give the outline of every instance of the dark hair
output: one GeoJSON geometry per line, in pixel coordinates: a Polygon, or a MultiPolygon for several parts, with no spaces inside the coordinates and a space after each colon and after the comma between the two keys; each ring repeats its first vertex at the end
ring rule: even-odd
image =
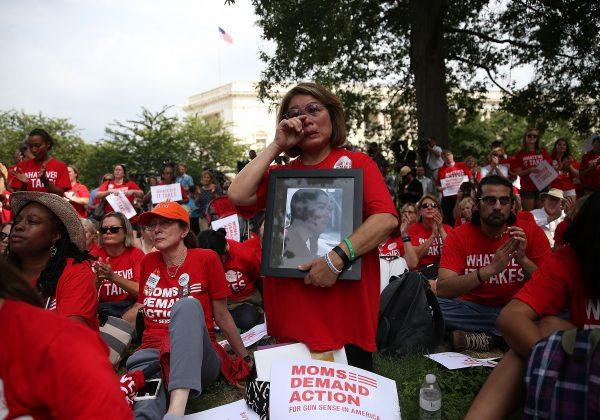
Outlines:
{"type": "Polygon", "coordinates": [[[304,221],[308,219],[308,215],[304,214],[300,214],[296,211],[299,204],[307,202],[312,202],[316,200],[321,196],[326,197],[329,201],[329,195],[321,189],[315,189],[303,188],[295,192],[292,197],[290,203],[290,211],[291,215],[290,219],[290,223],[294,221],[297,217],[300,220],[304,221]]]}
{"type": "Polygon", "coordinates": [[[76,179],[77,179],[79,175],[79,171],[77,167],[71,164],[67,166],[70,167],[74,171],[76,175],[76,179]]]}
{"type": "Polygon", "coordinates": [[[52,138],[48,132],[43,129],[39,128],[34,128],[28,135],[28,137],[38,136],[42,137],[45,142],[49,145],[49,149],[53,148],[54,143],[54,139],[52,138]]]}
{"type": "MultiPolygon", "coordinates": [[[[199,247],[198,242],[196,237],[193,233],[191,229],[190,228],[187,235],[183,238],[184,246],[188,249],[194,249],[199,247]]],[[[190,226],[181,220],[177,220],[177,222],[182,229],[184,229],[190,226]]]]}
{"type": "Polygon", "coordinates": [[[579,211],[571,222],[564,235],[564,239],[566,243],[570,244],[578,260],[582,276],[581,280],[588,298],[600,299],[600,281],[598,281],[598,274],[600,271],[600,243],[598,239],[600,236],[600,220],[598,216],[600,213],[600,191],[597,191],[589,196],[579,211]]]}
{"type": "MultiPolygon", "coordinates": [[[[115,169],[118,165],[119,166],[123,169],[124,175],[124,179],[128,179],[128,172],[127,168],[124,164],[120,163],[118,163],[114,165],[114,167],[115,169]]],[[[114,170],[113,171],[113,177],[114,175],[114,170]]]]}
{"type": "MultiPolygon", "coordinates": [[[[66,265],[67,258],[73,258],[76,263],[94,259],[87,251],[80,250],[71,240],[65,226],[51,210],[44,206],[51,216],[55,229],[60,232],[60,237],[58,241],[53,244],[56,249],[56,253],[50,257],[36,282],[36,287],[44,299],[55,295],[57,285],[66,265]]],[[[9,250],[9,259],[17,268],[21,268],[21,261],[20,257],[9,250]]],[[[24,205],[21,210],[26,207],[24,205]]]]}
{"type": "Polygon", "coordinates": [[[227,241],[226,240],[226,233],[225,229],[221,228],[216,231],[210,229],[203,231],[198,234],[198,238],[199,248],[210,249],[214,251],[221,256],[226,254],[227,241]]]}
{"type": "Polygon", "coordinates": [[[0,298],[24,302],[32,305],[42,307],[42,301],[40,297],[17,269],[4,258],[0,256],[0,271],[2,274],[2,281],[0,281],[0,298]]]}
{"type": "Polygon", "coordinates": [[[566,158],[571,156],[571,152],[570,145],[566,138],[561,137],[556,140],[553,146],[552,153],[551,151],[551,155],[554,159],[557,155],[557,145],[559,141],[564,141],[567,147],[566,148],[566,152],[565,150],[564,157],[566,158]]]}
{"type": "Polygon", "coordinates": [[[161,166],[160,170],[161,174],[163,173],[166,168],[170,168],[173,169],[174,172],[176,168],[176,164],[173,162],[164,162],[161,166]]]}
{"type": "Polygon", "coordinates": [[[501,140],[495,140],[491,142],[491,148],[503,147],[503,141],[501,140]]]}
{"type": "Polygon", "coordinates": [[[498,175],[489,175],[483,178],[482,178],[477,187],[476,198],[477,208],[473,210],[472,214],[471,223],[474,225],[479,226],[481,223],[479,211],[479,205],[483,194],[482,187],[486,185],[499,185],[503,186],[508,187],[510,191],[511,207],[511,212],[507,222],[508,225],[514,224],[516,220],[516,216],[512,210],[512,203],[514,203],[514,193],[512,183],[506,178],[502,176],[498,175]]]}

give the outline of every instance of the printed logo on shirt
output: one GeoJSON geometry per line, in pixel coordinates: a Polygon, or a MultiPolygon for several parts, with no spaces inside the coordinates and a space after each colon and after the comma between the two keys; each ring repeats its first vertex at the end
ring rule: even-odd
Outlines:
{"type": "Polygon", "coordinates": [[[524,156],[522,159],[524,169],[525,168],[532,167],[536,167],[544,159],[543,155],[539,154],[534,155],[524,156]]]}
{"type": "MultiPolygon", "coordinates": [[[[439,237],[435,237],[435,238],[432,242],[428,250],[427,256],[428,255],[436,256],[440,255],[440,246],[439,237]]],[[[420,244],[427,242],[427,238],[418,238],[420,244]]]]}
{"type": "Polygon", "coordinates": [[[399,257],[401,256],[400,251],[396,242],[392,242],[385,246],[385,244],[381,245],[378,247],[379,253],[380,256],[387,257],[399,257]]]}
{"type": "MultiPolygon", "coordinates": [[[[181,287],[176,286],[170,287],[159,287],[157,286],[150,289],[146,288],[144,290],[144,298],[143,303],[145,316],[151,321],[156,323],[167,324],[170,322],[171,312],[171,308],[179,299],[183,297],[181,287]]],[[[189,285],[189,295],[207,292],[206,287],[200,283],[189,285]]]]}
{"type": "MultiPolygon", "coordinates": [[[[28,172],[24,172],[31,184],[32,188],[44,188],[45,186],[41,179],[39,179],[40,173],[39,171],[32,171],[28,172]]],[[[46,176],[51,183],[55,184],[58,177],[58,171],[46,171],[46,176]]]]}
{"type": "Polygon", "coordinates": [[[230,288],[233,292],[237,292],[241,291],[245,289],[247,284],[242,273],[238,271],[234,270],[229,270],[224,274],[227,280],[230,288]]]}
{"type": "Polygon", "coordinates": [[[341,156],[335,163],[333,167],[335,169],[351,169],[352,167],[352,162],[350,158],[346,156],[341,156]]]}
{"type": "Polygon", "coordinates": [[[584,326],[585,329],[591,329],[600,328],[600,299],[588,299],[586,303],[586,313],[588,322],[584,326]]]}
{"type": "MultiPolygon", "coordinates": [[[[108,279],[104,279],[101,284],[98,291],[99,297],[102,293],[102,295],[107,297],[112,296],[119,296],[128,293],[117,285],[108,279]]],[[[126,270],[118,270],[114,273],[128,280],[133,280],[133,268],[130,268],[126,270]]]]}
{"type": "Polygon", "coordinates": [[[463,169],[457,169],[455,170],[449,171],[445,173],[444,177],[447,178],[449,178],[462,177],[466,175],[463,169]]]}
{"type": "MultiPolygon", "coordinates": [[[[522,267],[512,258],[506,268],[499,273],[489,278],[485,283],[502,285],[503,284],[513,284],[523,282],[525,277],[522,267]]],[[[471,254],[467,256],[467,267],[463,274],[467,274],[478,269],[489,265],[493,259],[494,254],[471,254]]]]}

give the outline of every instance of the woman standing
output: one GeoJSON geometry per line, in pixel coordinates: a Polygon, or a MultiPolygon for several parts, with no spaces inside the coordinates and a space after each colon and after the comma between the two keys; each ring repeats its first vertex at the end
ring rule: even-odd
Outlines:
{"type": "Polygon", "coordinates": [[[551,154],[552,160],[552,164],[558,173],[558,177],[551,183],[551,187],[562,190],[564,197],[568,204],[567,208],[570,208],[574,203],[576,199],[576,188],[574,182],[575,178],[579,178],[579,164],[575,158],[571,155],[570,147],[568,141],[564,138],[559,138],[555,143],[551,154]]]}
{"type": "Polygon", "coordinates": [[[424,272],[425,276],[430,279],[437,277],[437,264],[440,258],[442,245],[447,235],[452,229],[450,226],[442,223],[442,216],[438,200],[433,195],[425,195],[419,202],[417,206],[419,213],[419,221],[408,228],[408,233],[410,237],[419,261],[416,268],[418,271],[429,267],[430,269],[424,272]]]}
{"type": "Polygon", "coordinates": [[[85,234],[82,225],[73,208],[63,198],[53,194],[38,192],[18,192],[11,195],[11,207],[15,213],[14,223],[9,239],[9,258],[36,287],[44,301],[45,308],[51,310],[87,325],[94,330],[98,330],[97,309],[98,305],[97,292],[95,286],[95,276],[91,268],[90,256],[85,250],[85,234]]]}
{"type": "Polygon", "coordinates": [[[197,211],[200,216],[199,220],[200,232],[209,228],[208,222],[206,218],[206,213],[209,205],[212,200],[222,195],[223,193],[221,187],[214,182],[214,178],[212,172],[208,170],[204,170],[201,175],[201,185],[196,187],[196,201],[197,211]]]}
{"type": "Polygon", "coordinates": [[[99,248],[97,254],[98,260],[94,265],[97,277],[99,304],[99,313],[119,317],[136,302],[138,294],[140,267],[140,263],[145,254],[134,246],[133,230],[129,221],[122,213],[112,212],[105,215],[101,222],[99,248]]]}
{"type": "MultiPolygon", "coordinates": [[[[177,184],[175,176],[175,164],[171,162],[167,162],[162,165],[161,170],[161,181],[155,185],[164,185],[177,184]]],[[[181,204],[188,202],[187,192],[180,183],[179,187],[181,191],[182,198],[183,199],[177,202],[181,204]]],[[[143,204],[147,206],[150,205],[151,207],[151,193],[150,191],[143,197],[143,204]]]]}
{"type": "Polygon", "coordinates": [[[65,163],[50,157],[49,152],[54,144],[53,138],[43,129],[36,128],[29,133],[27,140],[27,146],[34,158],[18,162],[15,166],[11,175],[12,177],[9,185],[13,191],[31,191],[48,192],[62,196],[64,192],[70,188],[70,185],[67,167],[65,163]]]}
{"type": "Polygon", "coordinates": [[[269,334],[281,342],[290,341],[303,342],[313,351],[329,351],[345,346],[348,360],[353,365],[372,370],[372,353],[376,350],[375,337],[379,304],[379,262],[377,246],[386,240],[398,225],[396,211],[384,181],[375,163],[366,154],[348,151],[342,148],[346,138],[344,114],[340,100],[326,88],[314,83],[302,83],[291,89],[284,97],[278,112],[278,124],[274,141],[258,156],[246,165],[231,184],[228,194],[230,199],[246,217],[265,208],[269,175],[270,171],[284,168],[305,170],[314,169],[356,168],[363,171],[363,224],[329,253],[297,267],[306,273],[303,283],[300,279],[266,277],[264,281],[264,301],[269,334]],[[338,281],[338,275],[358,256],[362,256],[361,281],[338,281]],[[296,159],[285,165],[269,166],[283,152],[296,159]]]}
{"type": "MultiPolygon", "coordinates": [[[[106,181],[101,184],[96,195],[95,199],[98,203],[110,194],[118,194],[119,190],[122,190],[132,205],[133,205],[135,197],[141,198],[143,196],[143,192],[139,186],[134,182],[128,179],[128,174],[125,165],[121,164],[115,165],[113,174],[114,180],[110,181],[106,181]]],[[[105,213],[115,211],[107,201],[105,204],[105,213]]]]}
{"type": "Polygon", "coordinates": [[[544,160],[551,164],[552,160],[546,150],[540,147],[540,137],[539,130],[534,128],[527,131],[523,136],[521,150],[512,158],[511,169],[514,175],[519,176],[521,181],[521,195],[523,210],[530,211],[541,206],[540,199],[540,193],[530,177],[530,174],[536,172],[539,164],[544,160]]]}
{"type": "Polygon", "coordinates": [[[90,194],[88,189],[85,185],[78,183],[78,178],[79,172],[77,168],[72,165],[67,167],[70,181],[70,189],[64,193],[64,197],[72,204],[80,218],[86,218],[87,216],[86,206],[88,205],[90,198],[90,194]]]}
{"type": "Polygon", "coordinates": [[[141,262],[138,300],[122,318],[134,323],[139,310],[143,308],[145,327],[140,348],[127,361],[127,371],[141,370],[160,359],[164,375],[168,380],[168,386],[162,387],[156,400],[138,401],[133,408],[138,418],[163,418],[166,412],[175,416],[183,416],[188,396],[200,394],[208,384],[217,378],[221,364],[226,364],[227,360],[222,360],[213,348],[214,332],[214,323],[216,323],[236,354],[244,359],[247,364],[251,361],[227,308],[226,299],[230,293],[221,262],[217,254],[211,250],[187,248],[184,242],[190,233],[188,212],[176,202],[158,203],[153,210],[140,215],[139,223],[155,231],[155,245],[158,251],[146,255],[141,262]],[[166,388],[170,394],[168,405],[166,388]]]}

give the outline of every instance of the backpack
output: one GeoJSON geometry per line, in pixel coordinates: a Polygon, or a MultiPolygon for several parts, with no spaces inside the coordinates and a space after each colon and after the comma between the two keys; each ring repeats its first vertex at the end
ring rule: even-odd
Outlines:
{"type": "Polygon", "coordinates": [[[393,276],[381,295],[381,300],[376,341],[379,351],[398,356],[414,354],[427,354],[434,350],[442,341],[444,330],[444,322],[438,302],[428,282],[420,272],[406,272],[400,276],[393,276]]]}
{"type": "Polygon", "coordinates": [[[525,376],[526,388],[526,401],[524,409],[524,419],[587,419],[600,418],[600,382],[598,378],[600,374],[600,351],[597,346],[600,339],[600,329],[579,330],[572,329],[564,331],[557,331],[545,339],[539,341],[534,347],[530,356],[525,376]]]}

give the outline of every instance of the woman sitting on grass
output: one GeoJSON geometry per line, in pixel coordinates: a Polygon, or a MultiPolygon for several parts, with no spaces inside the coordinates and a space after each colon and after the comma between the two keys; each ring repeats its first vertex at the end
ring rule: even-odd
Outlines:
{"type": "Polygon", "coordinates": [[[589,197],[567,230],[564,237],[567,245],[555,251],[541,267],[533,273],[532,277],[502,311],[496,323],[511,348],[491,374],[473,403],[466,419],[496,419],[506,418],[522,401],[524,394],[524,383],[523,379],[528,358],[533,347],[538,341],[558,330],[574,328],[597,328],[600,324],[600,320],[592,309],[586,312],[586,308],[598,308],[600,304],[600,284],[597,280],[597,274],[600,270],[600,221],[597,216],[600,212],[600,190],[589,197]],[[566,321],[556,316],[567,306],[570,311],[570,320],[566,321]]]}

